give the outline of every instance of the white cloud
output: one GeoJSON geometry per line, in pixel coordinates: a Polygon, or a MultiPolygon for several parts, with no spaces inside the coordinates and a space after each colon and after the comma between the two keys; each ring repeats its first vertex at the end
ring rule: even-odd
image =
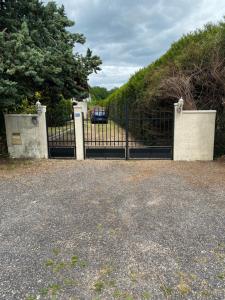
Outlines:
{"type": "Polygon", "coordinates": [[[100,71],[97,76],[94,74],[90,76],[90,82],[89,82],[92,86],[96,85],[99,86],[103,86],[109,89],[120,86],[127,81],[127,79],[139,69],[141,68],[141,66],[137,67],[138,66],[133,66],[109,65],[103,65],[101,73],[100,71]]]}

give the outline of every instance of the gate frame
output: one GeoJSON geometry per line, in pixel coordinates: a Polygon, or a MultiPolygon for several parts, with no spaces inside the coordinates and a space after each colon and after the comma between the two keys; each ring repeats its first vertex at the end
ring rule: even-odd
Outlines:
{"type": "MultiPolygon", "coordinates": [[[[75,123],[74,114],[72,114],[72,119],[70,119],[70,122],[74,122],[73,123],[71,128],[71,124],[69,127],[71,131],[72,128],[74,134],[74,138],[69,141],[65,139],[66,140],[56,141],[55,142],[56,143],[72,143],[74,144],[66,145],[59,145],[51,146],[50,143],[51,143],[48,128],[51,126],[48,126],[48,118],[46,118],[46,130],[47,140],[48,154],[48,158],[51,159],[59,159],[63,158],[64,159],[75,159],[77,158],[76,139],[76,125],[75,123]],[[69,155],[63,154],[61,156],[59,155],[52,155],[50,151],[52,150],[50,149],[61,149],[61,150],[65,149],[65,151],[69,149],[73,149],[73,155],[69,155]]],[[[64,139],[64,133],[65,132],[60,133],[60,130],[58,136],[63,136],[64,139]]],[[[55,126],[55,128],[58,127],[63,127],[61,126],[55,126]]]]}
{"type": "MultiPolygon", "coordinates": [[[[171,121],[171,144],[164,146],[157,145],[153,146],[133,147],[128,144],[130,143],[129,136],[129,123],[130,119],[135,119],[129,117],[128,105],[126,104],[124,108],[125,120],[125,140],[123,141],[107,140],[110,144],[114,142],[124,142],[126,146],[107,146],[96,146],[90,145],[92,146],[86,146],[86,143],[90,142],[89,137],[87,140],[85,139],[84,124],[84,118],[83,121],[83,142],[84,154],[85,158],[92,159],[120,159],[131,160],[129,159],[138,160],[144,160],[142,159],[151,160],[173,160],[174,128],[174,110],[171,110],[171,118],[164,118],[171,121]],[[167,151],[160,156],[151,157],[143,154],[142,156],[134,157],[136,156],[131,157],[130,152],[131,149],[137,149],[141,150],[148,149],[153,149],[151,150],[157,149],[167,151]],[[87,152],[88,148],[93,150],[92,157],[89,153],[89,157],[87,157],[87,152]],[[95,151],[97,154],[99,149],[99,155],[93,155],[95,151]],[[103,155],[100,154],[100,151],[102,151],[103,155]],[[124,155],[122,150],[122,149],[124,149],[124,155]],[[114,151],[109,151],[113,149],[114,151]],[[119,154],[120,150],[122,152],[119,154]],[[113,152],[115,153],[113,157],[113,152]],[[107,154],[108,151],[108,156],[107,154]]],[[[92,140],[91,138],[91,142],[100,142],[95,140],[97,139],[92,140]]],[[[91,118],[87,116],[87,123],[91,118]]],[[[159,112],[156,110],[152,110],[152,112],[159,112]]]]}

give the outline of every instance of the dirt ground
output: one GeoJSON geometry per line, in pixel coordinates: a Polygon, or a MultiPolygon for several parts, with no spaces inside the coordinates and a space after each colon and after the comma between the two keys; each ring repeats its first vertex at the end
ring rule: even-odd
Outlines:
{"type": "Polygon", "coordinates": [[[139,161],[90,161],[60,160],[36,161],[0,160],[0,167],[0,299],[117,299],[225,299],[225,161],[207,162],[139,161]]]}

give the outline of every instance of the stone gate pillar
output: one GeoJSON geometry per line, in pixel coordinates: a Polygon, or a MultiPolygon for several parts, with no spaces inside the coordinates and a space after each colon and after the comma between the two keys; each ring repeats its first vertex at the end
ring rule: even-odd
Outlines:
{"type": "Polygon", "coordinates": [[[75,126],[76,144],[76,156],[77,160],[84,160],[84,141],[83,122],[83,114],[82,109],[83,108],[74,106],[74,114],[75,126]]]}
{"type": "Polygon", "coordinates": [[[5,122],[7,142],[8,150],[10,157],[15,158],[26,158],[37,159],[48,158],[47,132],[46,129],[46,107],[41,105],[37,107],[37,114],[4,114],[5,122]]]}

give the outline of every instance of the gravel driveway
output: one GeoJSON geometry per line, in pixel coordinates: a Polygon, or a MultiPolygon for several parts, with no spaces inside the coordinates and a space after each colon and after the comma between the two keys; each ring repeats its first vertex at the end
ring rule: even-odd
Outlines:
{"type": "Polygon", "coordinates": [[[0,299],[127,299],[225,299],[225,162],[199,163],[177,163],[170,161],[89,161],[84,162],[52,160],[45,162],[37,162],[15,168],[1,168],[0,177],[0,299]]]}

